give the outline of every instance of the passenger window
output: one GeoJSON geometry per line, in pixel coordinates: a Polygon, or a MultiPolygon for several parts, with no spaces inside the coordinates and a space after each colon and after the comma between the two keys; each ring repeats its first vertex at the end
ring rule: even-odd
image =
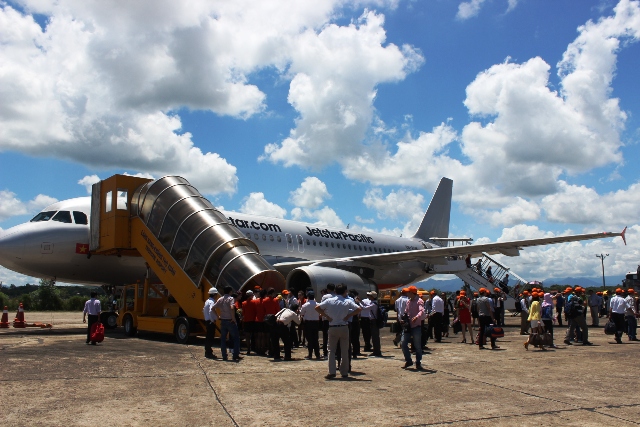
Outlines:
{"type": "Polygon", "coordinates": [[[270,235],[269,238],[272,243],[274,240],[274,236],[272,235],[270,235]]]}
{"type": "Polygon", "coordinates": [[[362,252],[362,246],[359,245],[359,248],[362,252]]]}
{"type": "Polygon", "coordinates": [[[254,238],[255,240],[259,240],[259,237],[257,233],[255,235],[254,233],[254,238]]]}
{"type": "Polygon", "coordinates": [[[46,221],[50,220],[52,216],[57,212],[55,211],[48,211],[44,212],[41,212],[36,215],[30,222],[35,222],[46,221]]]}
{"type": "Polygon", "coordinates": [[[343,249],[346,249],[347,248],[346,244],[343,244],[343,249]]]}
{"type": "Polygon", "coordinates": [[[117,189],[117,207],[115,207],[119,210],[127,210],[128,190],[124,189],[117,189]]]}
{"type": "Polygon", "coordinates": [[[88,224],[88,219],[86,214],[82,212],[77,211],[73,211],[73,215],[74,221],[77,224],[88,224]]]}
{"type": "Polygon", "coordinates": [[[332,249],[333,248],[335,247],[333,241],[331,244],[332,249]]]}
{"type": "Polygon", "coordinates": [[[262,240],[265,241],[266,241],[266,235],[263,234],[262,236],[262,240]]]}
{"type": "Polygon", "coordinates": [[[306,241],[306,245],[309,246],[310,246],[310,242],[308,238],[306,241]]]}
{"type": "Polygon", "coordinates": [[[105,212],[111,212],[112,208],[112,206],[113,196],[112,191],[110,191],[106,193],[105,198],[105,212]]]}
{"type": "Polygon", "coordinates": [[[348,245],[348,249],[351,249],[351,245],[349,243],[348,245]]]}
{"type": "Polygon", "coordinates": [[[249,232],[247,232],[246,235],[250,240],[251,238],[251,233],[249,232]]]}
{"type": "Polygon", "coordinates": [[[277,236],[277,241],[280,242],[281,242],[281,237],[279,236],[277,236]]]}
{"type": "Polygon", "coordinates": [[[287,237],[287,243],[291,244],[292,243],[292,239],[290,235],[285,236],[287,237]]]}
{"type": "Polygon", "coordinates": [[[53,221],[57,221],[63,223],[72,223],[71,217],[71,213],[68,211],[59,211],[52,219],[53,221]]]}
{"type": "Polygon", "coordinates": [[[313,246],[316,246],[316,242],[317,241],[313,240],[313,246]]]}

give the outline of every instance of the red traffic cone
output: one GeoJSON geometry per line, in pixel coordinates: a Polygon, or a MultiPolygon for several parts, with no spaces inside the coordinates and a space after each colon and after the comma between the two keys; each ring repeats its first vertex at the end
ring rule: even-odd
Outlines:
{"type": "Polygon", "coordinates": [[[24,313],[23,303],[19,303],[18,311],[14,320],[13,325],[14,328],[25,328],[24,313]]]}
{"type": "Polygon", "coordinates": [[[8,310],[7,306],[4,306],[4,308],[1,321],[0,322],[0,328],[9,328],[8,315],[8,310]]]}

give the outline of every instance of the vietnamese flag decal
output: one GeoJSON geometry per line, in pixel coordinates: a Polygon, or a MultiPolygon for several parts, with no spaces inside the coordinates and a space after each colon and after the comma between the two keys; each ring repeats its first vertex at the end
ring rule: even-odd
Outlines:
{"type": "Polygon", "coordinates": [[[75,253],[80,254],[88,254],[89,252],[89,246],[88,244],[80,243],[76,243],[76,248],[75,253]]]}

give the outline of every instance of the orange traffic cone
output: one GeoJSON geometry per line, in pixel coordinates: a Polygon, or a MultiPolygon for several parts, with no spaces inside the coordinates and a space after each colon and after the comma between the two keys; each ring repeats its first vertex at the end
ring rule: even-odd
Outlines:
{"type": "Polygon", "coordinates": [[[19,303],[18,311],[14,320],[13,325],[14,328],[25,328],[24,313],[23,303],[19,303]]]}
{"type": "Polygon", "coordinates": [[[1,321],[0,322],[0,328],[9,328],[8,315],[8,310],[7,306],[4,306],[4,308],[1,321]]]}

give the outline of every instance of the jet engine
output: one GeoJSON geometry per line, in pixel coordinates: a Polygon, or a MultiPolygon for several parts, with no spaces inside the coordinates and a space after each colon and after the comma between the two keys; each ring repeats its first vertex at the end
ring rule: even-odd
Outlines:
{"type": "Polygon", "coordinates": [[[296,296],[298,291],[305,291],[311,287],[315,293],[316,300],[320,301],[321,297],[320,290],[324,289],[330,283],[337,285],[341,283],[345,284],[349,290],[354,289],[358,292],[361,299],[366,298],[366,292],[377,291],[377,285],[373,282],[354,273],[336,268],[313,266],[305,266],[294,269],[287,275],[286,282],[287,289],[294,291],[296,296]]]}

